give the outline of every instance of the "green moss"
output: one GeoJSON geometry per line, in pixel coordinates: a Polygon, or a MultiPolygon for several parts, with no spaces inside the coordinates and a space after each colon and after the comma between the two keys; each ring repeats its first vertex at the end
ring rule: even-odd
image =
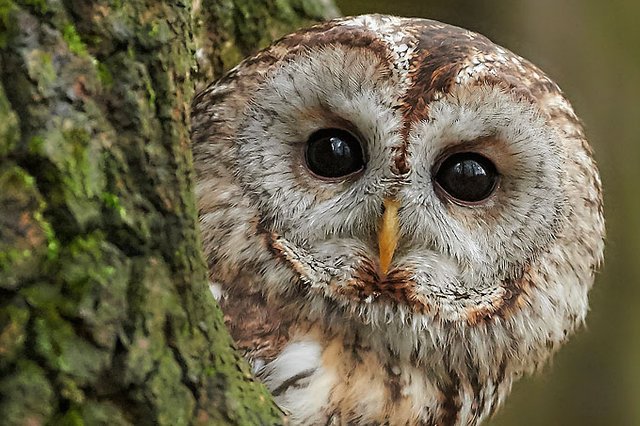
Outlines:
{"type": "Polygon", "coordinates": [[[165,20],[149,18],[152,20],[144,25],[144,26],[138,34],[138,38],[140,43],[147,48],[156,47],[163,45],[169,41],[172,33],[170,28],[165,20]]]}
{"type": "Polygon", "coordinates": [[[104,233],[100,231],[95,231],[89,234],[77,237],[64,247],[60,254],[61,260],[56,275],[61,281],[61,290],[65,297],[59,308],[64,316],[75,318],[82,321],[85,336],[91,335],[91,340],[101,348],[108,349],[113,348],[118,336],[122,331],[122,324],[127,317],[127,285],[129,281],[129,271],[128,262],[123,253],[106,241],[104,233]]]}
{"type": "Polygon", "coordinates": [[[69,23],[63,27],[62,32],[63,38],[67,44],[70,51],[77,55],[82,56],[88,56],[88,54],[86,46],[78,34],[74,25],[69,23]]]}
{"type": "MultiPolygon", "coordinates": [[[[16,167],[10,170],[17,180],[16,183],[24,185],[26,189],[33,189],[35,186],[35,180],[32,175],[30,175],[24,168],[16,167]]],[[[2,182],[5,184],[7,182],[2,182]]]]}
{"type": "Polygon", "coordinates": [[[23,349],[26,338],[28,321],[30,317],[29,311],[26,307],[17,305],[9,306],[0,311],[0,323],[2,327],[0,330],[0,370],[5,370],[9,364],[14,362],[23,349]]]}
{"type": "Polygon", "coordinates": [[[75,380],[71,377],[62,375],[58,381],[58,387],[59,393],[65,400],[70,401],[77,405],[82,405],[86,398],[85,394],[80,388],[75,380]]]}
{"type": "Polygon", "coordinates": [[[101,245],[104,239],[104,234],[100,231],[96,231],[86,236],[79,236],[70,242],[65,248],[74,259],[85,254],[89,254],[93,258],[100,259],[101,255],[101,245]]]}
{"type": "Polygon", "coordinates": [[[48,12],[48,7],[47,0],[20,0],[20,3],[22,3],[30,7],[30,9],[38,14],[42,15],[48,12]]]}
{"type": "Polygon", "coordinates": [[[37,266],[41,256],[45,250],[45,238],[46,230],[40,219],[45,205],[36,187],[34,178],[22,168],[14,165],[6,164],[5,167],[0,166],[0,203],[3,219],[0,223],[0,288],[16,288],[22,283],[38,273],[37,266]]]}
{"type": "Polygon", "coordinates": [[[0,0],[0,48],[5,48],[11,36],[14,32],[16,28],[16,22],[14,18],[14,13],[18,10],[13,1],[9,0],[0,0]]]}
{"type": "MultiPolygon", "coordinates": [[[[103,401],[99,402],[95,401],[88,401],[79,408],[84,424],[88,425],[109,426],[128,426],[132,424],[123,415],[120,409],[108,401],[103,401]]],[[[141,422],[137,421],[138,425],[141,422]]]]}
{"type": "Polygon", "coordinates": [[[0,157],[9,154],[16,146],[20,137],[20,130],[16,114],[13,111],[4,91],[4,87],[0,84],[0,157]]]}
{"type": "Polygon", "coordinates": [[[35,155],[42,154],[45,141],[44,137],[40,135],[35,135],[30,138],[27,146],[28,150],[31,154],[37,154],[35,155]]]}
{"type": "Polygon", "coordinates": [[[157,413],[156,423],[160,425],[187,425],[192,417],[195,406],[195,401],[193,396],[187,387],[182,382],[182,371],[170,352],[166,352],[160,359],[158,363],[157,368],[149,381],[149,390],[152,394],[155,402],[157,413]]]}
{"type": "Polygon", "coordinates": [[[172,284],[168,278],[167,267],[160,259],[152,257],[139,259],[132,264],[133,273],[131,279],[136,284],[131,286],[127,299],[130,309],[137,314],[136,322],[144,324],[144,328],[138,328],[131,338],[127,359],[123,373],[126,383],[141,383],[156,367],[157,362],[167,350],[165,336],[166,312],[181,313],[180,304],[172,284]],[[154,303],[147,303],[152,299],[154,303]]]}
{"type": "Polygon", "coordinates": [[[107,66],[103,63],[97,62],[98,77],[103,87],[108,90],[113,86],[113,77],[107,66]]]}
{"type": "Polygon", "coordinates": [[[68,400],[81,401],[85,396],[79,387],[95,381],[103,369],[110,363],[110,352],[96,347],[76,334],[72,326],[59,315],[56,305],[64,304],[61,293],[55,293],[51,299],[42,304],[43,309],[39,317],[34,320],[34,349],[52,371],[57,371],[61,376],[60,391],[68,400]],[[65,382],[64,377],[70,378],[65,382]]]}
{"type": "Polygon", "coordinates": [[[51,168],[46,171],[53,179],[61,183],[58,189],[50,194],[50,204],[52,208],[59,208],[63,206],[71,211],[74,222],[82,229],[99,216],[101,205],[98,195],[103,191],[104,177],[101,165],[102,158],[99,154],[101,149],[99,140],[94,139],[99,135],[90,135],[87,128],[81,122],[73,126],[71,120],[60,117],[53,117],[48,124],[49,129],[32,137],[29,146],[29,150],[48,159],[55,169],[51,168]]]}
{"type": "MultiPolygon", "coordinates": [[[[17,368],[21,376],[8,386],[21,400],[0,399],[0,411],[15,424],[35,423],[48,424],[127,424],[127,420],[163,424],[275,424],[282,418],[263,387],[247,379],[251,373],[245,361],[233,350],[220,313],[208,295],[205,267],[199,251],[188,138],[188,120],[195,47],[189,1],[182,7],[169,7],[159,2],[102,2],[94,14],[43,0],[23,0],[16,8],[9,0],[0,0],[0,24],[3,28],[16,22],[15,10],[30,14],[33,25],[10,29],[21,45],[3,52],[2,82],[12,82],[0,96],[0,152],[26,168],[12,172],[10,191],[0,190],[0,206],[15,206],[8,217],[5,209],[0,224],[27,224],[9,233],[2,227],[0,249],[8,275],[0,275],[5,306],[11,304],[15,312],[0,310],[0,351],[4,377],[0,379],[2,392],[17,368]],[[17,361],[29,358],[38,361],[30,366],[17,361]],[[116,395],[117,404],[103,401],[116,395]]],[[[221,11],[211,27],[213,48],[222,47],[222,57],[210,60],[215,67],[233,67],[244,55],[303,22],[295,15],[308,13],[302,0],[208,1],[201,10],[221,11]]],[[[8,166],[0,163],[0,180],[8,166]]]]}
{"type": "Polygon", "coordinates": [[[65,412],[61,417],[57,418],[54,422],[56,425],[63,426],[84,426],[85,423],[81,414],[78,408],[74,407],[65,412]]]}
{"type": "Polygon", "coordinates": [[[65,281],[65,287],[71,294],[77,296],[79,301],[85,294],[93,291],[95,286],[100,286],[109,284],[114,276],[116,271],[114,267],[110,263],[111,257],[106,255],[109,249],[108,245],[105,241],[105,237],[102,231],[96,231],[86,235],[77,237],[64,247],[64,251],[61,255],[67,260],[62,264],[58,274],[65,281]]]}
{"type": "Polygon", "coordinates": [[[120,202],[120,198],[116,195],[111,193],[105,192],[102,196],[103,201],[107,207],[111,209],[116,211],[121,219],[126,219],[127,215],[126,209],[122,206],[120,202]]]}
{"type": "Polygon", "coordinates": [[[148,35],[153,38],[154,38],[158,35],[160,31],[158,22],[154,22],[151,24],[151,28],[148,32],[148,35]]]}
{"type": "Polygon", "coordinates": [[[244,55],[238,48],[236,44],[232,40],[228,40],[222,44],[219,48],[220,49],[219,54],[220,59],[223,65],[224,69],[229,69],[236,65],[243,59],[244,55]]]}
{"type": "Polygon", "coordinates": [[[155,109],[156,97],[156,93],[150,78],[146,75],[144,81],[148,96],[148,100],[151,110],[155,109]]]}
{"type": "Polygon", "coordinates": [[[26,54],[26,64],[29,77],[37,84],[39,93],[40,93],[46,96],[52,96],[58,79],[58,75],[54,66],[51,52],[40,49],[34,49],[26,54]]]}
{"type": "Polygon", "coordinates": [[[91,141],[88,131],[80,126],[62,130],[62,135],[63,140],[58,142],[68,148],[65,156],[58,156],[58,165],[63,167],[63,171],[66,172],[68,187],[72,193],[78,197],[83,197],[96,195],[96,192],[92,190],[95,186],[89,179],[91,165],[89,148],[91,141]]]}
{"type": "Polygon", "coordinates": [[[12,267],[17,264],[25,261],[32,256],[31,250],[27,249],[8,248],[4,250],[0,250],[0,271],[8,270],[12,267]]]}
{"type": "Polygon", "coordinates": [[[2,398],[0,398],[0,413],[2,413],[2,424],[7,426],[33,424],[45,424],[52,414],[55,400],[55,394],[51,384],[47,379],[46,372],[34,362],[22,358],[15,364],[12,373],[6,375],[0,379],[0,388],[2,392],[2,398]]]}
{"type": "Polygon", "coordinates": [[[57,239],[53,228],[50,224],[44,217],[41,210],[34,213],[34,218],[38,224],[39,223],[43,230],[46,237],[47,243],[47,254],[49,261],[53,261],[57,258],[59,254],[60,244],[57,239]]]}

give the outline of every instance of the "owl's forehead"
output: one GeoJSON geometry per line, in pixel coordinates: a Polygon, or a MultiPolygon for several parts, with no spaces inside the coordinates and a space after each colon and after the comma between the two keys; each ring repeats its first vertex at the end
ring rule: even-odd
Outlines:
{"type": "Polygon", "coordinates": [[[383,15],[364,15],[334,20],[311,27],[286,36],[246,62],[245,66],[263,65],[266,70],[273,69],[275,65],[283,63],[314,51],[330,48],[365,49],[376,56],[394,72],[400,93],[404,93],[407,109],[418,119],[427,113],[429,103],[444,96],[458,85],[488,84],[500,86],[534,102],[562,93],[556,84],[534,65],[508,50],[492,42],[486,37],[465,29],[431,20],[415,18],[405,18],[383,15]]]}

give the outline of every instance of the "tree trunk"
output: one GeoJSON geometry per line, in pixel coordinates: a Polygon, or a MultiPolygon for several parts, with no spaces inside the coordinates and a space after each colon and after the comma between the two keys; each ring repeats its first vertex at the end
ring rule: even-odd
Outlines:
{"type": "Polygon", "coordinates": [[[233,348],[220,313],[208,291],[197,229],[189,135],[189,105],[196,85],[213,79],[253,50],[296,27],[335,13],[330,5],[311,0],[234,0],[170,1],[0,0],[0,410],[3,424],[278,424],[284,419],[263,386],[253,380],[249,368],[233,348]]]}

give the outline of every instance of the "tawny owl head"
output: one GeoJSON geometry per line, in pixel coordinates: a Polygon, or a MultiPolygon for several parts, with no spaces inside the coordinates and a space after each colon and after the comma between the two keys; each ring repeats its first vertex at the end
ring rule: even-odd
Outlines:
{"type": "MultiPolygon", "coordinates": [[[[344,343],[365,346],[384,367],[390,359],[424,372],[424,382],[433,385],[433,396],[425,389],[424,406],[407,420],[438,423],[446,387],[457,397],[456,421],[484,418],[500,402],[515,377],[540,365],[586,317],[588,292],[602,256],[604,232],[600,180],[580,123],[558,86],[532,64],[478,34],[433,21],[373,15],[333,21],[287,36],[243,63],[198,95],[193,103],[193,138],[201,226],[211,278],[228,299],[222,302],[232,332],[242,348],[262,366],[274,361],[291,342],[312,328],[322,359],[329,341],[339,335],[344,343]]],[[[283,404],[293,412],[298,407],[287,399],[283,404]]]]}

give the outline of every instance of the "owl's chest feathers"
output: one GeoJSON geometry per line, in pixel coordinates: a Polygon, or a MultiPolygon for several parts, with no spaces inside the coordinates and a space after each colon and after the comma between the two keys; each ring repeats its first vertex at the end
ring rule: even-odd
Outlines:
{"type": "Polygon", "coordinates": [[[320,330],[311,328],[302,333],[295,334],[278,355],[258,371],[258,375],[271,391],[277,403],[288,412],[293,424],[337,424],[440,425],[474,425],[495,410],[509,385],[490,378],[481,378],[468,371],[449,371],[441,366],[418,365],[410,360],[400,360],[387,351],[374,348],[358,337],[342,335],[327,336],[320,330]]]}

